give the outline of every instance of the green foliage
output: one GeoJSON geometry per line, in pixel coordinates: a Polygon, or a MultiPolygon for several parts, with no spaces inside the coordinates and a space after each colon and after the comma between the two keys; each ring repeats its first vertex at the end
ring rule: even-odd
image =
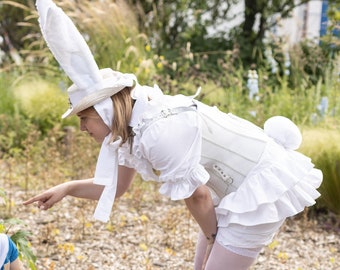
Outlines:
{"type": "Polygon", "coordinates": [[[11,83],[11,74],[8,72],[0,72],[0,114],[13,114],[15,111],[15,98],[12,91],[10,91],[11,83]]]}
{"type": "Polygon", "coordinates": [[[32,234],[26,231],[20,230],[16,231],[12,236],[11,234],[11,238],[18,248],[20,256],[20,259],[26,261],[30,269],[34,270],[36,269],[35,265],[36,257],[32,251],[28,239],[28,237],[32,234]]]}
{"type": "MultiPolygon", "coordinates": [[[[43,80],[39,78],[26,78],[16,85],[12,89],[21,112],[44,134],[58,123],[61,123],[61,116],[67,109],[69,105],[67,95],[56,83],[43,80]]],[[[74,125],[74,119],[67,119],[63,121],[64,126],[72,122],[74,125]]]]}
{"type": "MultiPolygon", "coordinates": [[[[1,42],[0,49],[6,52],[5,59],[3,60],[5,63],[9,63],[12,61],[19,63],[21,62],[19,57],[17,51],[28,46],[29,42],[24,38],[27,34],[26,28],[18,27],[19,23],[24,23],[22,19],[30,14],[30,10],[34,5],[34,0],[17,0],[13,1],[9,0],[10,1],[0,1],[0,35],[4,40],[6,42],[1,42]]],[[[0,58],[0,67],[2,62],[0,58]]]]}
{"type": "MultiPolygon", "coordinates": [[[[138,25],[136,17],[125,1],[121,1],[97,0],[95,1],[87,0],[85,1],[58,1],[57,5],[63,8],[65,12],[72,20],[86,40],[100,69],[109,67],[119,71],[133,73],[137,75],[141,82],[149,80],[156,70],[153,62],[150,58],[150,53],[145,49],[149,39],[138,31],[138,25]]],[[[40,29],[38,34],[30,37],[37,41],[37,35],[41,41],[40,29]]],[[[48,60],[55,64],[55,60],[48,60]]],[[[37,51],[42,48],[36,47],[37,51]]]]}
{"type": "Polygon", "coordinates": [[[320,169],[323,173],[324,179],[319,190],[321,194],[319,201],[319,207],[325,207],[337,214],[340,214],[340,150],[339,143],[340,139],[339,124],[338,122],[337,128],[323,128],[303,129],[303,136],[304,140],[301,149],[302,152],[311,157],[316,167],[320,169]]]}
{"type": "Polygon", "coordinates": [[[224,29],[219,31],[212,36],[209,33],[209,29],[218,29],[215,27],[226,21],[233,19],[234,14],[228,14],[229,10],[239,1],[232,0],[200,1],[188,1],[184,0],[170,1],[140,1],[130,0],[133,4],[138,15],[139,23],[139,29],[149,37],[151,47],[157,54],[165,56],[170,61],[177,61],[182,55],[184,49],[190,42],[192,52],[204,55],[205,65],[215,69],[217,60],[225,55],[227,49],[232,48],[232,42],[227,41],[224,29]]]}
{"type": "Polygon", "coordinates": [[[1,72],[0,75],[0,128],[1,132],[0,137],[0,157],[5,153],[13,152],[21,148],[25,147],[23,142],[34,130],[38,130],[43,136],[53,127],[60,124],[63,126],[72,125],[77,126],[79,121],[75,118],[61,120],[61,116],[68,107],[67,96],[55,82],[56,80],[51,78],[41,79],[36,75],[33,77],[27,75],[14,80],[16,73],[14,70],[12,73],[6,72],[1,72]]]}
{"type": "Polygon", "coordinates": [[[0,158],[4,153],[8,153],[17,147],[22,147],[21,143],[28,135],[28,134],[33,127],[32,123],[27,118],[21,110],[15,95],[14,96],[13,89],[14,73],[12,74],[8,72],[0,72],[0,131],[1,129],[0,138],[0,158]]]}
{"type": "Polygon", "coordinates": [[[20,113],[17,112],[11,115],[9,114],[0,114],[0,128],[1,132],[0,137],[0,158],[6,153],[10,153],[16,150],[15,149],[23,147],[22,142],[29,134],[33,130],[39,128],[32,124],[29,120],[20,113]]]}
{"type": "Polygon", "coordinates": [[[169,60],[174,61],[179,57],[180,50],[185,47],[188,42],[190,42],[194,53],[205,53],[208,57],[205,61],[213,63],[212,66],[216,68],[216,62],[219,56],[223,57],[224,52],[235,47],[241,48],[240,53],[241,62],[246,67],[255,62],[258,66],[262,64],[265,46],[265,34],[282,21],[276,18],[284,19],[292,16],[292,12],[295,7],[310,2],[310,0],[265,1],[261,0],[254,0],[244,1],[244,8],[239,5],[240,1],[234,0],[194,1],[181,0],[171,1],[143,1],[129,0],[135,6],[136,14],[138,14],[139,24],[141,31],[147,34],[151,41],[152,46],[158,54],[165,55],[169,60]],[[243,16],[244,21],[228,30],[228,21],[232,26],[234,18],[243,16]],[[220,26],[226,25],[225,29],[220,26]],[[239,8],[235,8],[238,4],[239,8]]]}
{"type": "Polygon", "coordinates": [[[323,46],[319,46],[316,44],[308,41],[304,41],[299,44],[299,46],[296,46],[291,49],[292,67],[291,65],[292,75],[291,82],[293,87],[297,86],[302,83],[301,78],[305,79],[307,83],[315,85],[319,79],[324,80],[325,76],[330,71],[329,67],[331,67],[333,60],[331,55],[332,51],[327,47],[323,46]]]}
{"type": "MultiPolygon", "coordinates": [[[[31,233],[25,230],[20,229],[20,227],[24,226],[24,222],[22,220],[14,218],[4,219],[6,220],[0,219],[0,233],[8,234],[17,247],[19,252],[19,256],[20,260],[25,261],[30,270],[34,270],[36,269],[35,265],[36,257],[32,251],[30,243],[28,239],[31,235],[31,233]]],[[[0,187],[0,196],[7,204],[6,194],[5,190],[0,187]]]]}
{"type": "Polygon", "coordinates": [[[339,52],[340,48],[340,17],[340,2],[336,0],[332,1],[329,1],[328,14],[327,13],[328,19],[328,24],[327,31],[326,35],[321,38],[322,45],[328,47],[333,51],[335,52],[339,52]]]}

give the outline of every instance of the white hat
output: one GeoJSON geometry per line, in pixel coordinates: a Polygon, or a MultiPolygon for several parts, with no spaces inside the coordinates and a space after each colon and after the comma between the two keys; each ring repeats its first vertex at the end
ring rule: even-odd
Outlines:
{"type": "Polygon", "coordinates": [[[126,87],[133,87],[136,83],[136,79],[134,75],[130,74],[126,74],[115,71],[109,68],[106,68],[99,71],[103,79],[103,80],[96,84],[88,88],[84,89],[78,88],[76,84],[71,85],[68,89],[68,93],[69,97],[70,107],[62,116],[63,119],[71,115],[73,115],[98,103],[110,97],[126,87]]]}
{"type": "Polygon", "coordinates": [[[63,114],[62,118],[75,114],[98,103],[103,100],[115,94],[126,87],[131,87],[135,85],[136,77],[131,74],[125,74],[109,69],[99,70],[92,54],[85,40],[71,20],[63,11],[63,10],[55,5],[52,0],[37,0],[36,4],[39,15],[39,21],[42,34],[49,48],[56,59],[67,75],[72,80],[73,84],[68,90],[70,101],[72,107],[63,114]]]}
{"type": "MultiPolygon", "coordinates": [[[[72,80],[73,84],[68,90],[71,107],[63,114],[63,118],[72,115],[92,106],[94,107],[107,126],[111,128],[113,116],[113,103],[110,97],[126,87],[134,87],[137,83],[136,77],[132,74],[125,74],[109,69],[110,68],[99,70],[97,65],[91,52],[84,39],[68,16],[50,0],[37,0],[36,4],[39,16],[39,22],[43,36],[55,58],[68,76],[72,80]]],[[[111,133],[104,138],[97,162],[93,183],[105,186],[94,214],[94,218],[104,221],[108,221],[115,197],[117,185],[118,159],[118,149],[121,142],[121,138],[111,143],[111,133]]]]}

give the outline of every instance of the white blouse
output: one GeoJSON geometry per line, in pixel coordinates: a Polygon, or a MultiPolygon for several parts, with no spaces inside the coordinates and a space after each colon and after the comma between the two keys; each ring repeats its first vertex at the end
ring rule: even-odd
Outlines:
{"type": "Polygon", "coordinates": [[[126,142],[119,150],[119,164],[129,167],[135,168],[141,175],[144,180],[152,180],[162,182],[163,184],[160,189],[160,193],[168,196],[174,200],[178,200],[190,197],[197,187],[206,183],[209,179],[209,175],[200,163],[201,151],[201,131],[200,122],[197,114],[193,109],[169,116],[165,115],[169,108],[190,108],[193,104],[189,98],[182,96],[174,96],[172,97],[164,95],[153,88],[148,88],[143,91],[138,87],[138,93],[134,92],[133,96],[136,100],[132,114],[131,125],[135,134],[131,154],[131,147],[126,142]]]}

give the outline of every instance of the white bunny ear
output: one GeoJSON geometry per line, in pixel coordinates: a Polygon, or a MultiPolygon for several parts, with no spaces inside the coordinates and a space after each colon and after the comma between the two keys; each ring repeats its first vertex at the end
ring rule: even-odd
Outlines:
{"type": "Polygon", "coordinates": [[[69,17],[64,13],[62,9],[58,7],[50,0],[37,0],[36,4],[39,16],[39,22],[43,36],[49,48],[60,65],[71,80],[80,89],[86,89],[101,82],[102,78],[100,74],[99,69],[89,48],[86,42],[69,17]]]}

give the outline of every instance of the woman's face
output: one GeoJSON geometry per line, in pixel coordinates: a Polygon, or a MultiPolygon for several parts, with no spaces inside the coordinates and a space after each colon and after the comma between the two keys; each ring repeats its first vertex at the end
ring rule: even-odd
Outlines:
{"type": "Polygon", "coordinates": [[[78,113],[77,116],[79,117],[80,121],[80,129],[81,131],[85,131],[99,143],[102,143],[105,137],[110,133],[110,129],[109,128],[103,121],[99,115],[95,110],[95,109],[91,107],[78,113]]]}

